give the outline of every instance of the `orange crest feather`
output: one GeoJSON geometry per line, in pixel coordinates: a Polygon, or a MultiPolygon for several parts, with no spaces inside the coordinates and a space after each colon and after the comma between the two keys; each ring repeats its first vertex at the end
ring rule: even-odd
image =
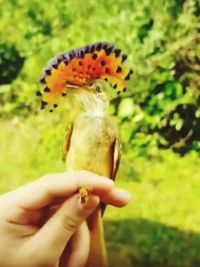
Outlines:
{"type": "Polygon", "coordinates": [[[68,86],[73,85],[82,87],[90,85],[99,79],[103,79],[109,82],[114,89],[119,93],[126,90],[126,84],[132,74],[132,70],[123,65],[127,55],[122,55],[120,49],[115,49],[111,44],[100,42],[95,44],[85,46],[85,47],[61,54],[53,60],[49,66],[45,69],[43,77],[39,82],[45,86],[43,93],[37,91],[37,95],[42,97],[42,103],[41,108],[43,109],[48,103],[53,105],[56,109],[60,95],[64,96],[67,94],[68,86]]]}

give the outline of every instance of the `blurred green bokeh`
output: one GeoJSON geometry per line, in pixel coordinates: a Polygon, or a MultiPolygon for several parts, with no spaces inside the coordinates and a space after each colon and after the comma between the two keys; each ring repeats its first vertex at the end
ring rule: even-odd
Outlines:
{"type": "Polygon", "coordinates": [[[66,127],[71,119],[70,110],[63,105],[53,115],[39,110],[39,104],[34,92],[39,88],[38,82],[43,70],[50,58],[61,52],[80,47],[86,44],[99,41],[107,41],[122,49],[128,56],[128,64],[133,68],[134,74],[129,84],[128,92],[124,97],[120,96],[112,101],[109,112],[115,116],[119,124],[123,149],[123,155],[117,183],[130,191],[134,196],[134,202],[122,210],[108,208],[105,218],[105,226],[111,266],[161,267],[200,267],[200,213],[199,209],[200,203],[200,45],[200,2],[196,0],[101,0],[97,1],[93,0],[54,0],[50,1],[28,0],[0,0],[0,137],[0,191],[5,192],[34,179],[47,172],[59,172],[65,169],[61,159],[61,148],[66,127]]]}

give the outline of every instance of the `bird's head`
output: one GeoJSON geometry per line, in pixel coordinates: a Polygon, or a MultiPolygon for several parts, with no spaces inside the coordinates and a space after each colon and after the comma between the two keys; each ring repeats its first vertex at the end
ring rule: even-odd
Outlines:
{"type": "Polygon", "coordinates": [[[44,74],[40,82],[44,87],[43,92],[37,91],[37,95],[42,97],[41,105],[41,109],[43,109],[47,106],[49,106],[52,112],[57,106],[62,96],[68,98],[69,102],[79,106],[86,111],[91,110],[94,112],[100,111],[104,111],[109,102],[114,97],[112,96],[126,91],[126,84],[129,79],[133,71],[124,65],[124,61],[126,60],[126,55],[121,54],[121,50],[115,49],[112,45],[105,43],[95,43],[97,44],[88,45],[82,48],[70,51],[71,52],[64,53],[53,59],[49,66],[45,69],[44,74]],[[111,90],[112,87],[115,90],[111,90]]]}
{"type": "Polygon", "coordinates": [[[100,113],[105,111],[109,103],[109,102],[113,97],[114,93],[110,88],[110,87],[105,81],[101,80],[96,80],[98,81],[95,81],[90,84],[83,86],[72,85],[68,86],[67,90],[68,92],[67,96],[69,101],[72,105],[73,106],[77,106],[81,108],[79,109],[86,111],[90,111],[94,114],[100,113]]]}

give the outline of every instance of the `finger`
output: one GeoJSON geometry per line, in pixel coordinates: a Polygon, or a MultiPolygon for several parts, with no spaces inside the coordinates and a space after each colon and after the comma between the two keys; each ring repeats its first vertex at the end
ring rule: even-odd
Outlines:
{"type": "Polygon", "coordinates": [[[81,224],[81,225],[74,235],[72,237],[70,241],[70,246],[67,245],[62,255],[60,262],[59,267],[84,267],[88,258],[90,245],[90,236],[88,227],[86,221],[81,224]]]}
{"type": "Polygon", "coordinates": [[[41,256],[44,260],[49,258],[50,253],[52,261],[60,257],[67,243],[70,239],[72,235],[76,232],[79,227],[83,222],[95,209],[99,203],[99,197],[91,195],[87,201],[83,205],[80,200],[77,193],[75,195],[68,199],[61,207],[31,239],[28,245],[30,250],[34,253],[41,253],[40,258],[41,256]]]}
{"type": "Polygon", "coordinates": [[[125,206],[131,201],[132,197],[130,194],[130,193],[123,189],[119,188],[113,188],[103,195],[102,194],[101,200],[103,203],[112,205],[118,207],[123,207],[125,206]]]}
{"type": "MultiPolygon", "coordinates": [[[[79,171],[77,172],[69,172],[65,173],[48,175],[34,182],[24,186],[13,193],[10,197],[10,201],[25,209],[37,209],[42,208],[49,204],[57,198],[64,197],[66,198],[77,192],[80,187],[87,185],[91,185],[93,189],[92,192],[95,194],[103,194],[110,190],[113,186],[113,181],[105,177],[97,175],[93,173],[84,171],[79,171]]],[[[7,193],[7,198],[9,195],[7,193]]]]}

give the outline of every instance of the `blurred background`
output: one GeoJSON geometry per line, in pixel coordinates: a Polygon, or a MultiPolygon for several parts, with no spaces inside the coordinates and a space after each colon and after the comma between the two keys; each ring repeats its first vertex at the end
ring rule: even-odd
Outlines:
{"type": "Polygon", "coordinates": [[[65,167],[61,159],[61,149],[65,131],[71,118],[70,111],[63,106],[53,114],[41,111],[35,92],[39,87],[38,81],[49,59],[61,52],[80,47],[86,44],[99,41],[107,41],[122,49],[128,56],[128,64],[133,68],[134,72],[126,97],[117,97],[110,106],[110,114],[115,116],[119,124],[123,149],[123,154],[117,184],[131,191],[134,201],[125,209],[108,208],[105,215],[105,228],[111,266],[138,267],[196,267],[200,266],[200,113],[200,2],[196,0],[87,0],[53,0],[49,1],[31,0],[0,0],[0,143],[0,193],[11,190],[46,173],[64,171],[65,167]]]}

